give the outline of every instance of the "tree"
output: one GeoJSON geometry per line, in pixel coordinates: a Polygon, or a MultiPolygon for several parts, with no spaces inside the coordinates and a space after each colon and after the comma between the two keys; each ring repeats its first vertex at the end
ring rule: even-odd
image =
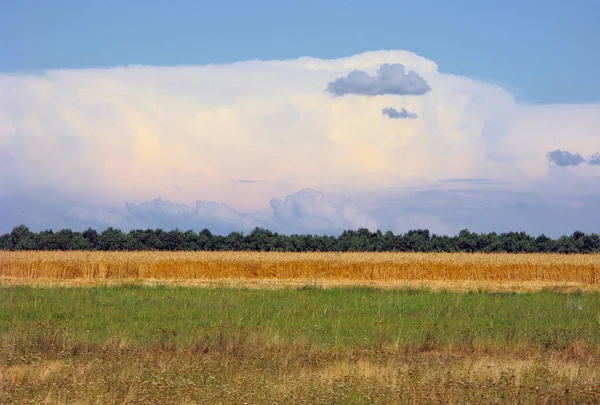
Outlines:
{"type": "Polygon", "coordinates": [[[112,251],[119,251],[124,250],[125,244],[125,236],[121,230],[116,229],[109,227],[101,233],[99,241],[99,246],[101,250],[112,251]]]}
{"type": "Polygon", "coordinates": [[[5,250],[185,250],[213,250],[293,251],[297,252],[314,251],[362,251],[475,252],[508,252],[513,253],[532,252],[593,253],[600,252],[600,235],[593,233],[589,235],[577,230],[571,235],[554,240],[543,234],[535,238],[524,232],[478,234],[465,229],[461,230],[457,236],[433,235],[426,229],[409,230],[405,235],[395,235],[390,230],[384,234],[380,231],[372,232],[365,228],[343,231],[339,236],[302,234],[283,235],[258,227],[246,236],[240,232],[232,232],[225,236],[212,234],[207,228],[198,233],[191,230],[183,232],[177,229],[169,231],[158,229],[135,230],[125,233],[117,229],[109,228],[100,233],[90,228],[80,233],[66,228],[57,232],[47,230],[36,233],[32,232],[24,225],[18,225],[9,233],[0,235],[0,249],[5,250]]]}
{"type": "Polygon", "coordinates": [[[537,252],[544,253],[548,253],[554,251],[555,248],[552,239],[551,239],[544,234],[540,234],[535,240],[535,249],[537,252]]]}
{"type": "Polygon", "coordinates": [[[200,250],[206,250],[210,251],[215,250],[215,246],[212,233],[207,229],[203,229],[199,234],[198,241],[198,245],[200,250]]]}
{"type": "Polygon", "coordinates": [[[36,235],[31,232],[25,225],[21,225],[16,227],[11,231],[11,235],[12,247],[16,250],[35,250],[37,246],[37,242],[35,239],[36,235]]]}
{"type": "Polygon", "coordinates": [[[557,240],[556,244],[558,253],[570,254],[571,253],[577,253],[578,251],[577,247],[574,242],[573,238],[571,238],[567,236],[562,236],[557,240]]]}
{"type": "Polygon", "coordinates": [[[163,250],[167,250],[172,251],[181,250],[183,246],[184,238],[184,234],[177,229],[168,232],[164,232],[161,234],[162,246],[163,250]]]}
{"type": "Polygon", "coordinates": [[[586,253],[593,253],[600,252],[600,235],[593,233],[592,234],[586,235],[582,238],[582,249],[579,251],[586,253]]]}
{"type": "Polygon", "coordinates": [[[474,252],[477,247],[477,243],[476,239],[478,234],[471,233],[468,229],[464,229],[459,232],[458,239],[458,246],[461,251],[468,252],[474,252]]]}
{"type": "Polygon", "coordinates": [[[199,236],[193,231],[192,230],[188,230],[183,234],[182,249],[182,250],[191,251],[195,251],[199,249],[198,240],[199,236]]]}
{"type": "Polygon", "coordinates": [[[239,251],[244,250],[245,245],[244,238],[243,234],[239,232],[232,232],[227,236],[225,237],[224,244],[225,250],[232,251],[239,251]]]}
{"type": "Polygon", "coordinates": [[[270,240],[273,236],[272,232],[263,228],[257,227],[245,238],[247,248],[251,250],[258,251],[270,251],[271,247],[270,240]]]}
{"type": "Polygon", "coordinates": [[[71,250],[79,250],[83,251],[88,250],[92,250],[93,248],[91,242],[80,233],[75,233],[72,238],[71,241],[71,250]]]}
{"type": "Polygon", "coordinates": [[[93,250],[98,249],[99,249],[99,245],[100,237],[99,233],[96,230],[89,228],[83,232],[82,235],[89,243],[89,244],[93,250]]]}
{"type": "Polygon", "coordinates": [[[15,248],[13,240],[11,234],[4,234],[0,236],[0,250],[12,250],[15,248]]]}
{"type": "Polygon", "coordinates": [[[73,232],[69,229],[63,229],[53,235],[55,246],[57,250],[65,251],[73,249],[72,248],[71,244],[73,236],[73,232]]]}

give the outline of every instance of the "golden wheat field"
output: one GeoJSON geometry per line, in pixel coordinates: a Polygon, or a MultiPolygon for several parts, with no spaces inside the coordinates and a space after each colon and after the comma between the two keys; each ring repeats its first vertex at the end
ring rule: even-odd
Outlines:
{"type": "Polygon", "coordinates": [[[283,253],[261,252],[77,252],[0,252],[0,277],[6,278],[67,280],[74,279],[111,280],[134,279],[157,279],[161,280],[184,279],[222,280],[227,279],[306,279],[372,281],[419,280],[576,283],[591,285],[600,285],[600,255],[517,254],[439,253],[283,253]]]}

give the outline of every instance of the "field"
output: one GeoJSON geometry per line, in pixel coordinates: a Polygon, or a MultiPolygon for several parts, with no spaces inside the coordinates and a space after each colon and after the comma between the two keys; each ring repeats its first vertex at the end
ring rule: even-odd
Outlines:
{"type": "Polygon", "coordinates": [[[599,256],[589,255],[359,254],[188,253],[0,252],[0,404],[132,404],[136,403],[187,404],[446,403],[600,403],[600,289],[598,285],[599,256]],[[436,291],[419,285],[437,285],[436,291]]]}
{"type": "Polygon", "coordinates": [[[174,280],[225,280],[229,279],[258,280],[270,279],[287,280],[336,280],[371,281],[420,281],[427,280],[458,281],[577,283],[583,286],[600,286],[600,255],[520,254],[434,253],[272,253],[250,252],[0,252],[0,278],[71,280],[75,279],[94,280],[151,279],[174,280]]]}

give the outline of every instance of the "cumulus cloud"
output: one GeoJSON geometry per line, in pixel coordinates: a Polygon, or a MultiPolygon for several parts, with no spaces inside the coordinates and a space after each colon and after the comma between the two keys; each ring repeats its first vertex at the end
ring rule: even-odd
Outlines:
{"type": "Polygon", "coordinates": [[[402,110],[397,110],[394,108],[387,107],[382,110],[382,114],[388,116],[389,118],[396,119],[407,119],[417,118],[417,114],[410,112],[404,108],[400,109],[402,110]]]}
{"type": "Polygon", "coordinates": [[[175,203],[159,198],[138,204],[126,203],[128,222],[136,224],[143,224],[142,228],[153,228],[157,227],[171,229],[175,228],[192,229],[199,229],[208,228],[218,233],[224,233],[234,231],[246,231],[258,226],[267,226],[271,225],[269,220],[253,215],[240,212],[223,203],[200,201],[196,201],[195,205],[191,206],[175,203]]]}
{"type": "Polygon", "coordinates": [[[283,199],[272,199],[270,203],[275,219],[282,230],[289,232],[324,232],[341,231],[345,229],[351,229],[366,228],[375,231],[378,227],[377,221],[350,200],[345,200],[338,204],[328,200],[321,191],[306,189],[287,196],[283,199]]]}
{"type": "Polygon", "coordinates": [[[102,208],[72,207],[66,214],[68,221],[76,228],[82,228],[91,227],[101,229],[111,226],[124,230],[138,229],[157,228],[168,230],[175,229],[190,229],[198,231],[207,228],[213,232],[223,234],[235,231],[249,231],[256,227],[266,227],[273,228],[274,223],[268,217],[255,214],[243,213],[232,208],[226,204],[209,201],[197,201],[193,206],[164,200],[160,197],[152,200],[139,203],[125,203],[125,208],[102,208]]]}
{"type": "Polygon", "coordinates": [[[322,191],[305,189],[287,196],[282,199],[270,199],[271,211],[263,213],[249,212],[241,212],[223,203],[208,201],[198,201],[193,205],[180,204],[158,198],[140,203],[126,203],[124,209],[72,207],[65,214],[66,221],[77,229],[91,227],[102,229],[111,226],[125,230],[153,228],[170,229],[191,229],[197,231],[208,227],[212,232],[223,234],[235,231],[247,232],[257,227],[261,227],[284,233],[313,233],[336,234],[346,229],[367,228],[373,230],[378,229],[378,223],[368,212],[361,209],[353,202],[347,199],[337,203],[327,198],[322,191]]]}
{"type": "Polygon", "coordinates": [[[596,153],[589,157],[589,158],[587,161],[588,165],[600,165],[600,153],[596,153]]]}
{"type": "Polygon", "coordinates": [[[345,77],[338,78],[330,82],[325,90],[335,96],[341,96],[352,94],[371,96],[384,95],[422,95],[428,92],[430,88],[427,82],[417,73],[413,71],[405,71],[404,65],[398,63],[394,64],[382,64],[377,71],[375,76],[370,76],[366,71],[355,70],[351,72],[345,77]]]}
{"type": "MultiPolygon", "coordinates": [[[[405,51],[375,51],[333,60],[302,58],[292,60],[250,61],[224,65],[173,67],[126,66],[109,69],[54,70],[37,73],[0,73],[0,233],[23,221],[37,228],[121,223],[125,226],[208,224],[226,229],[263,224],[294,230],[293,224],[316,224],[314,228],[365,226],[393,227],[438,218],[452,229],[458,225],[429,205],[429,211],[403,211],[403,205],[393,199],[386,215],[377,214],[386,201],[371,199],[382,190],[407,189],[422,184],[435,184],[445,191],[459,183],[437,183],[438,179],[497,179],[510,193],[534,188],[541,195],[591,194],[597,173],[594,156],[574,172],[548,165],[548,152],[563,149],[588,152],[600,150],[600,104],[560,105],[530,105],[516,102],[512,94],[500,86],[460,76],[440,73],[435,62],[405,51]],[[328,197],[321,201],[321,210],[309,215],[303,198],[283,199],[274,210],[269,200],[309,188],[323,191],[328,197]],[[407,112],[418,111],[419,119],[382,119],[382,110],[400,104],[407,112]],[[223,202],[227,208],[217,205],[197,205],[196,200],[223,202]],[[379,95],[375,97],[330,97],[334,94],[379,95]],[[555,175],[576,176],[554,181],[555,175]],[[349,196],[354,203],[339,203],[349,196]]],[[[473,210],[493,209],[488,200],[464,200],[473,210]]],[[[520,222],[505,211],[499,213],[501,224],[518,226],[520,222]]],[[[461,189],[482,187],[484,183],[460,182],[461,189]]]]}
{"type": "Polygon", "coordinates": [[[548,160],[558,166],[577,166],[586,160],[578,153],[571,153],[567,151],[557,149],[548,153],[548,160]]]}

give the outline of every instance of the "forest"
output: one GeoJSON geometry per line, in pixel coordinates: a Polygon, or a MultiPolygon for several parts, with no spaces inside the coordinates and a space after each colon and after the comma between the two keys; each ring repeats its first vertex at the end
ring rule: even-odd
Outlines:
{"type": "Polygon", "coordinates": [[[33,232],[23,225],[14,228],[11,232],[0,236],[0,250],[41,250],[66,251],[73,250],[106,251],[143,251],[147,250],[170,251],[270,251],[293,252],[468,252],[547,253],[600,253],[600,237],[597,233],[586,234],[579,231],[553,239],[543,234],[536,237],[531,236],[524,232],[492,233],[475,233],[465,229],[455,236],[437,235],[423,229],[413,230],[397,235],[390,231],[384,233],[380,231],[372,232],[367,229],[347,230],[337,236],[323,235],[289,235],[276,233],[262,228],[255,228],[251,233],[232,232],[227,235],[217,235],[206,229],[199,232],[175,230],[150,229],[125,232],[111,227],[101,232],[91,229],[80,232],[65,229],[55,232],[51,230],[33,232]]]}

